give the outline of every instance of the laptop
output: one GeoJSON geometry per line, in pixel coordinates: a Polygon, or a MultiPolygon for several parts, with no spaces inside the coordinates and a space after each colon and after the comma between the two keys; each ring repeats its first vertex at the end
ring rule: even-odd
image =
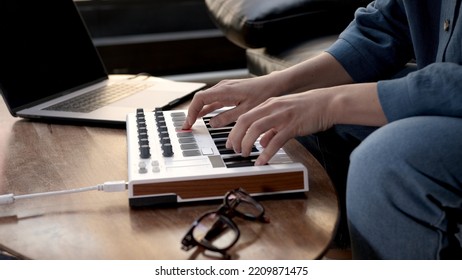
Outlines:
{"type": "Polygon", "coordinates": [[[6,0],[0,2],[0,91],[10,112],[14,116],[31,119],[89,122],[100,124],[125,124],[127,114],[139,108],[150,110],[157,108],[167,108],[175,103],[191,98],[194,93],[205,86],[205,83],[189,82],[179,82],[143,74],[133,75],[109,75],[92,41],[86,26],[82,19],[76,6],[72,0],[49,0],[45,1],[29,0],[6,0]],[[113,93],[106,97],[108,91],[113,93]]]}

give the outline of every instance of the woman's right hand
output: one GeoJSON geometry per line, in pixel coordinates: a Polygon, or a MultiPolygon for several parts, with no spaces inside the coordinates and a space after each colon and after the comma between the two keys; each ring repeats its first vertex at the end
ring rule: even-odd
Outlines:
{"type": "Polygon", "coordinates": [[[280,95],[282,94],[275,85],[273,78],[274,74],[269,75],[244,79],[224,80],[218,83],[214,86],[210,88],[196,93],[188,109],[188,114],[182,129],[190,129],[197,119],[220,108],[227,107],[233,107],[221,113],[211,119],[209,124],[213,127],[221,127],[233,122],[241,115],[260,104],[271,97],[280,95]]]}

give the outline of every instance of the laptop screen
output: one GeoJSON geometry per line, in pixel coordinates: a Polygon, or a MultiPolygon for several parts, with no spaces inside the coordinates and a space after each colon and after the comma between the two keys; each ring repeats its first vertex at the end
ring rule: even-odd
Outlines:
{"type": "Polygon", "coordinates": [[[76,89],[107,78],[106,70],[92,42],[88,32],[73,1],[69,0],[49,0],[45,1],[33,0],[1,0],[0,5],[0,87],[5,101],[11,113],[37,103],[65,93],[71,90],[76,89]]]}

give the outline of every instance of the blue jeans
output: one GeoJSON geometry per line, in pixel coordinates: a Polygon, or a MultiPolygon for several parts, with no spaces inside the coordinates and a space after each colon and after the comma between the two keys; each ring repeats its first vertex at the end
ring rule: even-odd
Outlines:
{"type": "Polygon", "coordinates": [[[461,259],[462,225],[462,119],[445,117],[415,117],[394,122],[379,129],[366,138],[352,154],[347,183],[346,205],[349,228],[351,237],[353,257],[361,259],[461,259]]]}
{"type": "Polygon", "coordinates": [[[373,127],[346,125],[337,125],[327,131],[308,136],[298,137],[297,139],[319,162],[323,166],[330,178],[336,190],[339,202],[340,218],[333,243],[333,247],[338,248],[350,248],[350,241],[346,215],[346,186],[347,176],[350,160],[350,155],[355,148],[368,136],[377,128],[373,127]]]}
{"type": "Polygon", "coordinates": [[[359,259],[417,259],[462,258],[461,250],[462,238],[461,228],[462,218],[462,119],[441,117],[415,117],[394,122],[379,129],[357,126],[336,126],[328,131],[297,139],[322,163],[337,189],[340,201],[341,217],[336,243],[344,243],[351,238],[353,257],[359,259]]]}

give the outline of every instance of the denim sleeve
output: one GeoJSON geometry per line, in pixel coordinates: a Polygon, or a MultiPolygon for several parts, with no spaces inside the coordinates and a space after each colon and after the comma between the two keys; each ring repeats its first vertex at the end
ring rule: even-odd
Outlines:
{"type": "Polygon", "coordinates": [[[426,115],[439,116],[462,117],[462,84],[461,80],[462,74],[462,66],[454,63],[443,62],[441,63],[434,63],[424,68],[414,72],[403,78],[383,81],[378,82],[379,99],[385,114],[389,122],[409,117],[426,115]]]}
{"type": "MultiPolygon", "coordinates": [[[[403,78],[391,79],[414,55],[406,13],[408,13],[409,19],[416,20],[425,6],[415,4],[413,8],[408,4],[406,12],[402,1],[396,0],[376,0],[364,8],[358,10],[355,15],[355,19],[340,36],[338,41],[331,46],[327,51],[338,60],[356,82],[378,81],[378,89],[380,102],[387,118],[390,122],[396,120],[413,116],[432,115],[462,117],[462,67],[459,63],[441,62],[432,62],[421,55],[420,61],[428,61],[418,70],[403,78]]],[[[433,6],[431,2],[427,1],[427,8],[433,6]]],[[[435,59],[430,51],[429,58],[435,59]]],[[[410,22],[415,26],[417,22],[410,22]]]]}
{"type": "Polygon", "coordinates": [[[339,38],[327,51],[338,60],[356,82],[360,82],[375,81],[381,79],[390,77],[405,65],[413,56],[413,50],[408,25],[407,18],[402,5],[402,1],[394,0],[378,0],[371,3],[366,8],[361,8],[356,11],[354,21],[340,34],[339,38]]]}

